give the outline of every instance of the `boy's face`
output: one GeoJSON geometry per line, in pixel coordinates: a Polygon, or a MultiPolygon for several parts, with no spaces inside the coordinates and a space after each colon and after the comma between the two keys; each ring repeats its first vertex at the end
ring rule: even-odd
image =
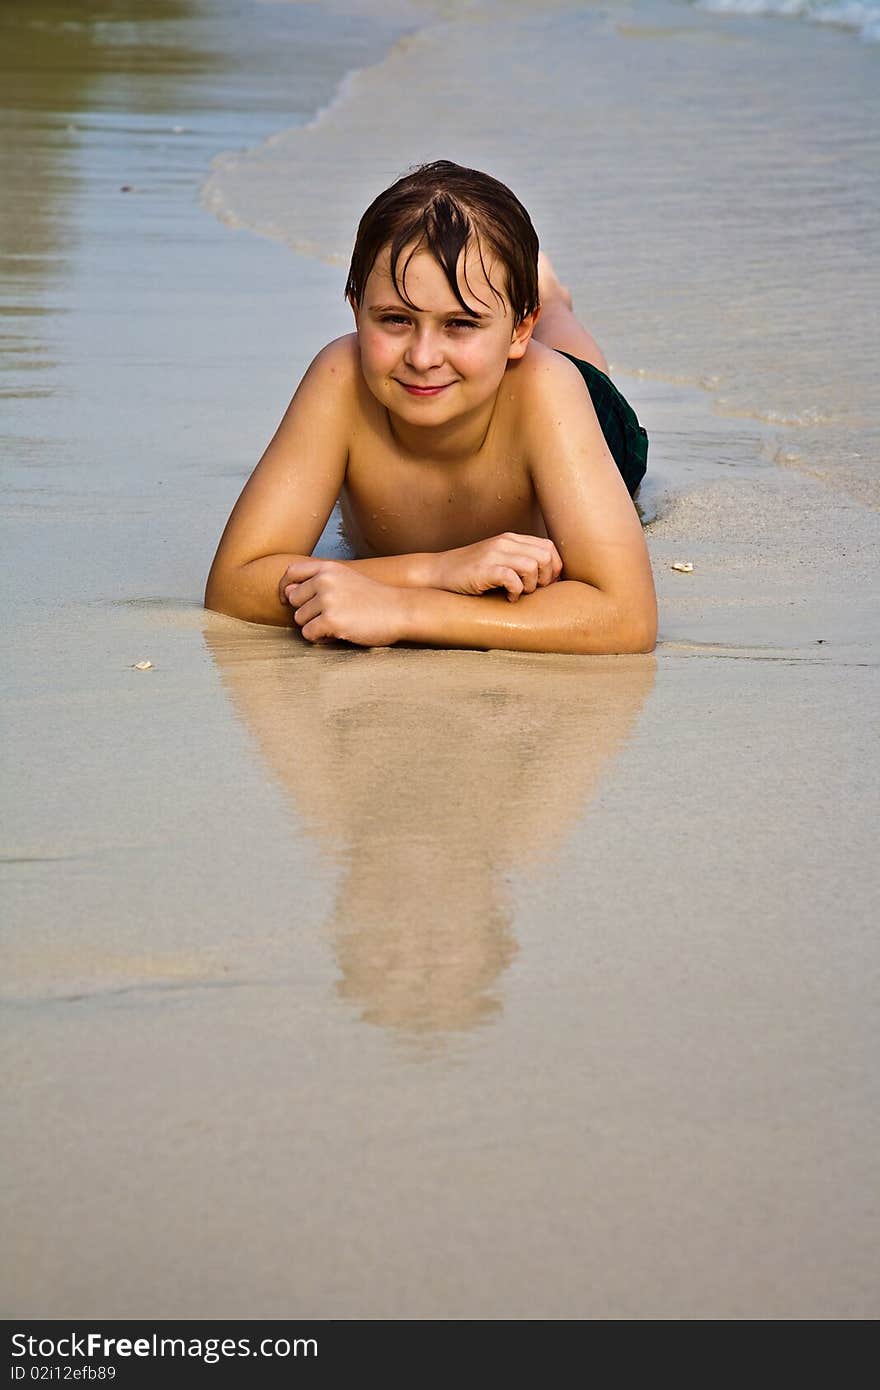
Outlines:
{"type": "MultiPolygon", "coordinates": [[[[367,280],[360,310],[354,305],[363,373],[369,389],[379,402],[409,423],[435,426],[452,421],[493,399],[503,378],[508,361],[523,356],[538,315],[532,315],[515,328],[507,297],[499,299],[487,280],[477,248],[470,243],[458,262],[458,283],[464,300],[474,314],[465,312],[454,295],[442,268],[427,249],[419,249],[406,266],[405,292],[418,311],[409,309],[394,289],[390,273],[390,247],[381,252],[367,280]]],[[[501,295],[506,290],[506,270],[483,250],[486,271],[501,295]]],[[[398,263],[399,281],[410,248],[405,249],[398,263]]]]}

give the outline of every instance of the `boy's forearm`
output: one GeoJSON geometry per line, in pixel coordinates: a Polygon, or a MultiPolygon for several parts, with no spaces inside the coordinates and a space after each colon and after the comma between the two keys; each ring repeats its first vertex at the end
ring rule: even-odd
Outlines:
{"type": "MultiPolygon", "coordinates": [[[[292,626],[293,620],[290,606],[280,600],[279,585],[288,565],[303,557],[290,553],[260,557],[236,569],[218,573],[212,569],[206,586],[205,607],[246,621],[281,626],[292,626]]],[[[414,553],[403,555],[337,562],[343,563],[377,581],[399,588],[407,589],[430,584],[434,575],[430,564],[436,557],[430,553],[414,553]]]]}
{"type": "Polygon", "coordinates": [[[425,552],[351,560],[345,561],[350,567],[365,574],[372,579],[395,587],[406,588],[430,587],[434,583],[437,553],[425,552]]]}
{"type": "MultiPolygon", "coordinates": [[[[652,651],[656,638],[656,613],[629,614],[606,594],[582,582],[561,580],[522,596],[515,602],[493,594],[470,596],[428,587],[432,553],[343,562],[398,591],[401,601],[401,622],[398,640],[443,647],[588,654],[604,654],[652,651]]],[[[205,607],[247,621],[287,627],[294,625],[293,611],[280,597],[279,586],[286,568],[301,557],[291,554],[264,556],[230,572],[209,576],[205,599],[205,607]]]]}
{"type": "Polygon", "coordinates": [[[519,598],[515,603],[496,595],[468,596],[435,589],[414,589],[406,595],[407,614],[400,640],[434,646],[581,654],[613,654],[652,651],[656,640],[656,614],[627,614],[610,597],[594,587],[578,581],[558,581],[519,598]]]}

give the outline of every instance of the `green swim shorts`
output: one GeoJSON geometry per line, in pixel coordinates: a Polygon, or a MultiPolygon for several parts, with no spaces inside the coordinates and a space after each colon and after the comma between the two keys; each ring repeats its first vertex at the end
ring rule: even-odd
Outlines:
{"type": "Polygon", "coordinates": [[[579,370],[589,391],[603,434],[629,492],[633,497],[647,469],[648,439],[646,431],[640,425],[632,408],[607,375],[594,366],[560,349],[555,349],[569,359],[579,370]]]}

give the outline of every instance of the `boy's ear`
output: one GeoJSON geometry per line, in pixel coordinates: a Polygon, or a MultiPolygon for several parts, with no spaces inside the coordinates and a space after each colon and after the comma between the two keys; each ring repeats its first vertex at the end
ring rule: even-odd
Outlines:
{"type": "Polygon", "coordinates": [[[347,298],[354,315],[356,328],[358,327],[359,313],[359,308],[353,296],[349,295],[347,298]]]}
{"type": "Polygon", "coordinates": [[[540,304],[533,312],[525,317],[513,331],[511,345],[508,355],[508,360],[516,360],[522,357],[525,352],[541,314],[540,304]]]}

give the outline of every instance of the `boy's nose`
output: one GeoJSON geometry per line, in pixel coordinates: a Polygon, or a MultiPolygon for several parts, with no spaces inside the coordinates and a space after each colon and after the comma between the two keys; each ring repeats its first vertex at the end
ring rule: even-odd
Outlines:
{"type": "Polygon", "coordinates": [[[405,362],[415,370],[423,372],[442,363],[443,359],[443,349],[441,340],[439,336],[428,330],[423,329],[416,332],[407,347],[404,357],[405,362]]]}

